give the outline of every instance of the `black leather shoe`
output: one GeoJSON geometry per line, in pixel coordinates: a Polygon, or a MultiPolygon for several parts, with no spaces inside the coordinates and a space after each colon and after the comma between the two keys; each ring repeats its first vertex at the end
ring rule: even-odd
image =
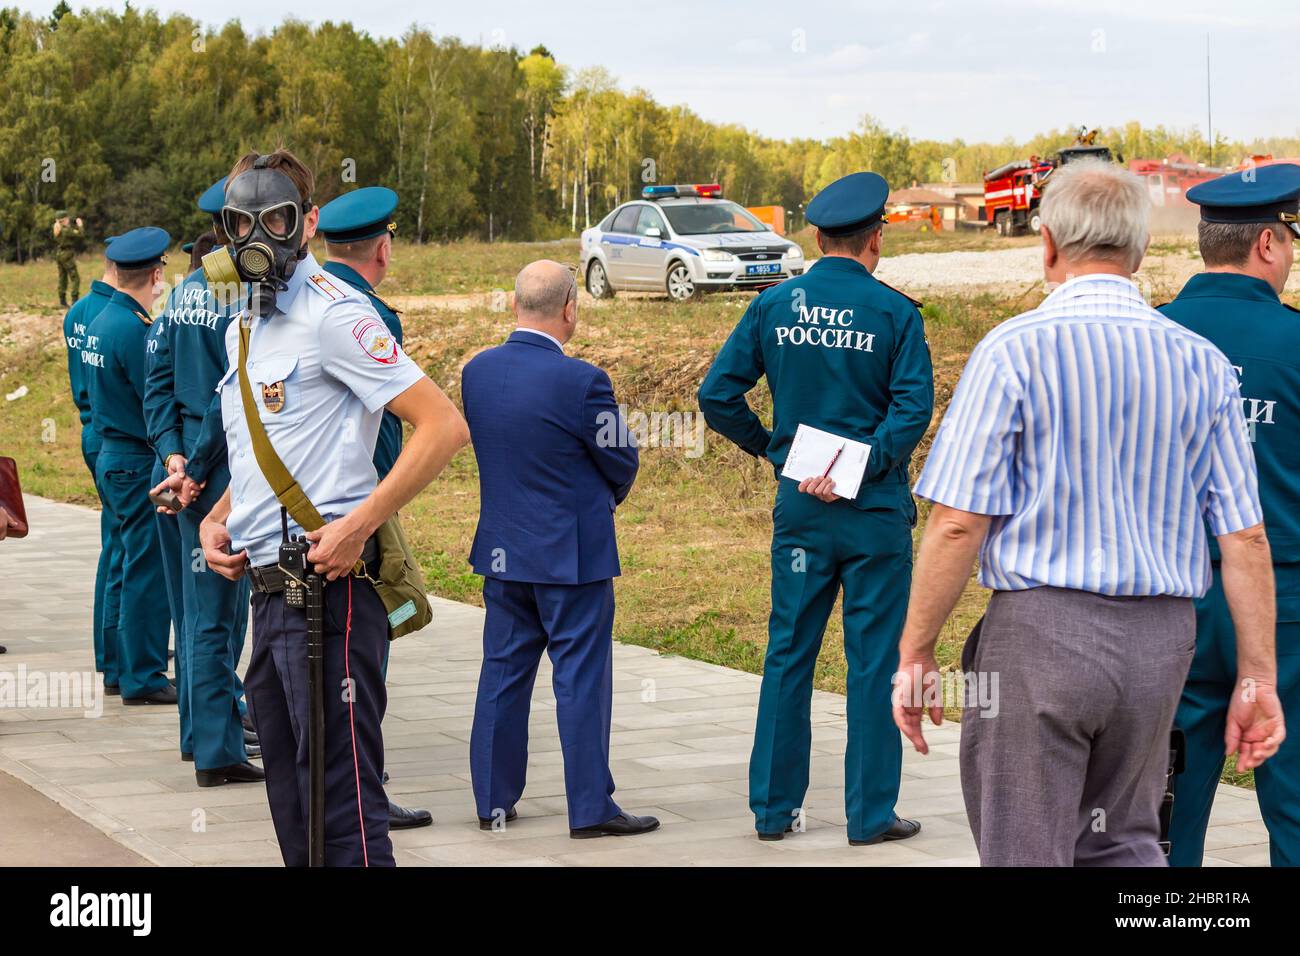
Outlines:
{"type": "Polygon", "coordinates": [[[194,754],[191,752],[181,752],[181,758],[183,762],[194,762],[194,754]]]}
{"type": "Polygon", "coordinates": [[[196,781],[200,787],[211,787],[220,786],[228,783],[261,782],[265,780],[265,773],[262,769],[246,762],[211,770],[196,770],[196,781]]]}
{"type": "Polygon", "coordinates": [[[244,728],[243,733],[243,740],[246,745],[259,745],[259,740],[257,734],[244,728]]]}
{"type": "MultiPolygon", "coordinates": [[[[479,828],[483,831],[492,831],[494,828],[495,818],[485,818],[479,817],[479,828]]],[[[517,810],[512,807],[504,817],[504,822],[507,824],[516,820],[518,816],[517,810]]]]}
{"type": "Polygon", "coordinates": [[[850,846],[864,846],[907,839],[917,835],[921,830],[921,825],[918,821],[910,820],[899,817],[895,817],[893,824],[884,833],[867,840],[849,840],[850,846]]]}
{"type": "Polygon", "coordinates": [[[247,714],[241,715],[241,723],[244,729],[249,732],[256,733],[256,729],[254,726],[251,717],[247,714]]]}
{"type": "Polygon", "coordinates": [[[116,684],[104,684],[104,692],[106,696],[120,696],[121,694],[120,686],[116,684]]]}
{"type": "Polygon", "coordinates": [[[140,705],[177,705],[178,699],[174,685],[168,684],[159,690],[139,697],[127,698],[122,699],[123,704],[131,706],[140,705]]]}
{"type": "Polygon", "coordinates": [[[570,835],[572,839],[582,839],[609,836],[621,836],[636,835],[653,831],[659,828],[660,822],[657,818],[650,816],[640,817],[621,811],[617,816],[601,824],[580,828],[571,828],[570,835]]]}
{"type": "Polygon", "coordinates": [[[788,824],[783,831],[774,833],[767,833],[760,831],[757,834],[759,841],[772,842],[783,840],[784,834],[793,832],[793,824],[788,824]]]}
{"type": "Polygon", "coordinates": [[[395,803],[390,799],[388,803],[388,818],[390,830],[397,829],[412,829],[432,825],[433,821],[432,815],[428,810],[403,807],[395,803]]]}
{"type": "Polygon", "coordinates": [[[262,756],[262,751],[259,744],[245,744],[246,756],[250,759],[260,759],[262,756]]]}

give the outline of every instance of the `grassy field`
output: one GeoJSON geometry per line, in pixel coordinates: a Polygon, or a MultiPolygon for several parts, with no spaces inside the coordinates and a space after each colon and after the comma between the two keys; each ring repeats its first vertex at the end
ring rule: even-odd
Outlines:
{"type": "MultiPolygon", "coordinates": [[[[702,456],[678,447],[645,449],[638,483],[617,517],[624,573],[617,583],[617,639],[755,672],[762,671],[768,609],[770,512],[775,485],[771,470],[709,432],[702,456]]],[[[30,493],[89,505],[97,502],[80,458],[75,410],[68,393],[64,350],[57,329],[57,309],[50,306],[55,277],[52,263],[0,268],[0,395],[26,384],[28,396],[5,404],[0,418],[0,453],[18,458],[25,487],[30,493]]],[[[746,294],[712,296],[694,304],[675,304],[661,298],[621,296],[609,302],[584,303],[571,353],[608,369],[620,401],[641,412],[695,412],[694,395],[702,376],[750,299],[746,294]]],[[[466,563],[478,511],[477,475],[472,451],[466,449],[406,511],[407,526],[433,592],[457,600],[481,604],[480,582],[466,563]]],[[[539,255],[573,261],[577,243],[462,245],[399,249],[398,264],[384,294],[414,297],[509,288],[516,268],[539,255]]],[[[409,353],[454,400],[459,400],[460,369],[479,350],[502,341],[512,327],[511,315],[471,300],[454,309],[410,297],[403,317],[409,353]]],[[[971,347],[995,324],[1036,304],[1042,294],[1035,290],[1014,300],[986,295],[928,297],[924,311],[936,375],[936,415],[913,463],[916,475],[971,347]]],[[[942,635],[938,656],[941,666],[956,667],[962,640],[983,611],[988,594],[971,581],[942,635]]],[[[842,693],[847,672],[838,610],[831,620],[816,673],[817,687],[842,693]]],[[[770,398],[761,384],[751,397],[761,416],[770,417],[770,398]]],[[[912,237],[918,244],[967,240],[930,234],[912,237]]],[[[923,503],[915,540],[919,540],[928,509],[923,503]]]]}

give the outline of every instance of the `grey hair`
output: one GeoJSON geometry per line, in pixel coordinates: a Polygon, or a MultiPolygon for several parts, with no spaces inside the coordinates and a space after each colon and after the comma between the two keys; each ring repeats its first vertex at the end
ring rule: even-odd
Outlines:
{"type": "Polygon", "coordinates": [[[1136,270],[1144,255],[1149,236],[1150,199],[1146,188],[1136,175],[1112,163],[1086,158],[1055,169],[1046,185],[1041,210],[1042,219],[1062,257],[1067,260],[1102,259],[1136,270]]]}
{"type": "Polygon", "coordinates": [[[551,260],[539,260],[524,267],[517,275],[515,283],[515,301],[518,312],[551,319],[560,317],[571,298],[576,296],[577,288],[575,275],[566,266],[551,260]]]}

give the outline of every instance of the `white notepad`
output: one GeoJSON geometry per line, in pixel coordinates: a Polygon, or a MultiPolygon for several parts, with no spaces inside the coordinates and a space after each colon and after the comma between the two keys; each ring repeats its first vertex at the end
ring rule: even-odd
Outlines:
{"type": "Polygon", "coordinates": [[[839,449],[843,448],[829,474],[834,483],[833,493],[843,498],[855,498],[860,487],[872,448],[867,444],[830,433],[801,423],[798,427],[781,473],[782,477],[801,482],[808,478],[821,477],[839,449]]]}

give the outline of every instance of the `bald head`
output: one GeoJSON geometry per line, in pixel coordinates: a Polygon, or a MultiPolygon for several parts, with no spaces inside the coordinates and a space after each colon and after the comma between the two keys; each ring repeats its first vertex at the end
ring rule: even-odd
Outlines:
{"type": "Polygon", "coordinates": [[[539,260],[524,267],[517,275],[515,285],[514,309],[518,323],[522,327],[537,329],[546,332],[562,342],[568,341],[576,327],[577,285],[573,272],[566,265],[550,260],[539,260]]]}
{"type": "Polygon", "coordinates": [[[539,260],[526,266],[518,273],[515,284],[515,296],[516,310],[519,316],[547,320],[553,320],[561,317],[570,298],[576,296],[576,281],[573,274],[566,266],[551,260],[539,260]]]}

